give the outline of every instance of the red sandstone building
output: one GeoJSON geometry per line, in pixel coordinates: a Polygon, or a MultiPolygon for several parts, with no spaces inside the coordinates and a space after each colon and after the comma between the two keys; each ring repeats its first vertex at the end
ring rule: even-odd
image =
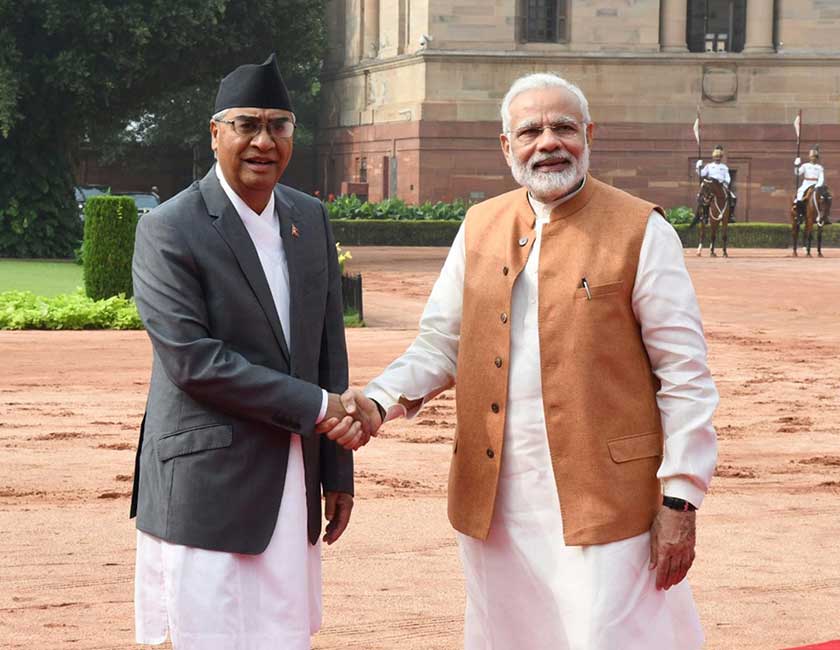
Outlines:
{"type": "Polygon", "coordinates": [[[323,107],[317,151],[318,185],[326,192],[352,191],[375,201],[394,196],[413,203],[429,200],[481,199],[515,187],[498,146],[500,101],[514,78],[535,71],[554,71],[578,84],[587,95],[596,129],[592,169],[599,178],[667,207],[693,205],[697,184],[694,166],[698,153],[691,127],[700,108],[704,161],[709,160],[713,145],[723,143],[739,197],[738,218],[753,221],[784,221],[794,189],[795,116],[802,109],[802,154],[819,142],[830,186],[840,179],[840,1],[814,0],[326,0],[329,44],[322,82],[323,107]]]}

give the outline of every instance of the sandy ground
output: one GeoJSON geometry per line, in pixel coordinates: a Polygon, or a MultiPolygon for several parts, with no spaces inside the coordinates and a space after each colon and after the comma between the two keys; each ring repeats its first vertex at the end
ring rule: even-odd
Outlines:
{"type": "MultiPolygon", "coordinates": [[[[704,313],[713,371],[723,399],[715,421],[720,435],[719,472],[699,517],[698,557],[690,577],[712,650],[769,650],[840,638],[840,346],[840,251],[828,250],[826,259],[793,259],[783,250],[733,250],[731,259],[686,256],[704,313]]],[[[144,333],[0,332],[0,648],[107,650],[133,647],[133,528],[127,517],[135,446],[149,372],[150,348],[144,333]]],[[[461,647],[464,593],[453,534],[446,520],[445,488],[455,403],[451,392],[443,395],[413,422],[390,424],[382,437],[358,454],[357,503],[351,527],[339,544],[324,551],[325,625],[312,644],[315,649],[450,650],[461,647]]],[[[383,249],[355,247],[350,269],[364,273],[367,328],[348,332],[353,382],[361,385],[406,347],[445,253],[443,249],[383,249]]]]}

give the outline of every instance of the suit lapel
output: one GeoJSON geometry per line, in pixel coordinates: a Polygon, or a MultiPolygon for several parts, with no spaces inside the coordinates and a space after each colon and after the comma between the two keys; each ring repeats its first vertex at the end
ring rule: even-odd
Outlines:
{"type": "Polygon", "coordinates": [[[249,234],[237,212],[225,194],[216,176],[215,169],[212,168],[200,183],[200,189],[209,213],[216,218],[213,225],[231,249],[247,281],[255,295],[270,325],[287,363],[291,364],[290,353],[284,337],[281,323],[275,307],[271,292],[254,245],[249,234]]]}
{"type": "MultiPolygon", "coordinates": [[[[295,341],[296,330],[302,322],[299,312],[302,295],[301,276],[300,269],[306,241],[299,241],[305,235],[302,216],[294,204],[287,199],[277,187],[274,191],[275,201],[275,209],[278,215],[280,226],[280,232],[286,258],[289,278],[290,298],[290,312],[289,316],[290,328],[290,340],[295,341]]],[[[295,367],[294,351],[292,351],[291,367],[293,372],[295,367]]]]}

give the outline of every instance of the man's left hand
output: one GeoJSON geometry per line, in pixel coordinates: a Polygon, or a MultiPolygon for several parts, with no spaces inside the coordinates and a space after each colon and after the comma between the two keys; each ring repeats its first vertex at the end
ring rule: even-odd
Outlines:
{"type": "Polygon", "coordinates": [[[349,494],[340,492],[325,492],[325,516],[329,523],[327,524],[325,533],[323,537],[323,541],[330,545],[339,539],[346,528],[349,522],[354,501],[353,496],[349,494]]]}
{"type": "Polygon", "coordinates": [[[656,569],[656,588],[666,590],[682,581],[685,577],[695,558],[695,540],[696,511],[684,512],[661,506],[651,528],[650,570],[656,569]]]}

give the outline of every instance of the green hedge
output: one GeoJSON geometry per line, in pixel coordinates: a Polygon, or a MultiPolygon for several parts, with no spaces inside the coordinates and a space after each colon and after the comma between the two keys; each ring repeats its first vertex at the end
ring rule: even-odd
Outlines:
{"type": "Polygon", "coordinates": [[[386,199],[378,203],[363,202],[355,195],[342,195],[325,204],[331,220],[343,220],[347,219],[360,220],[431,220],[436,221],[447,220],[462,221],[470,204],[459,199],[450,203],[438,202],[434,203],[428,202],[418,205],[410,205],[399,199],[386,199]]]}
{"type": "MultiPolygon", "coordinates": [[[[792,246],[791,225],[776,223],[763,223],[757,222],[743,223],[737,222],[729,224],[727,229],[728,247],[737,248],[787,248],[792,246]]],[[[699,246],[699,226],[690,227],[686,225],[674,225],[675,229],[679,235],[684,247],[690,248],[699,246]]],[[[834,223],[823,228],[823,239],[822,243],[824,247],[840,247],[840,225],[834,223]]],[[[812,241],[812,248],[816,248],[816,231],[812,241]]],[[[709,233],[707,229],[705,246],[709,245],[709,233]]],[[[800,245],[802,245],[802,231],[800,231],[800,245]]],[[[718,240],[718,246],[722,245],[719,235],[718,240]]]]}
{"type": "Polygon", "coordinates": [[[341,246],[360,245],[396,246],[450,246],[461,224],[461,221],[419,221],[355,220],[332,220],[331,224],[337,241],[341,242],[341,246]]]}
{"type": "MultiPolygon", "coordinates": [[[[461,223],[456,221],[410,221],[358,220],[335,220],[331,222],[336,238],[342,245],[413,246],[450,246],[461,223]]],[[[728,225],[728,246],[735,248],[786,248],[791,246],[790,225],[774,223],[735,223],[728,225]]],[[[677,224],[673,226],[679,235],[684,247],[690,248],[698,246],[699,226],[690,227],[686,224],[677,224]]],[[[823,247],[840,247],[840,224],[833,224],[824,228],[823,237],[823,247]]],[[[812,247],[816,247],[816,234],[813,240],[812,247]]]]}
{"type": "Polygon", "coordinates": [[[110,329],[144,329],[133,301],[120,296],[97,301],[89,299],[80,288],[76,293],[60,295],[48,298],[22,291],[11,291],[0,293],[0,330],[15,330],[30,329],[53,330],[110,329]]]}
{"type": "Polygon", "coordinates": [[[131,263],[133,254],[135,231],[137,220],[137,209],[133,198],[122,196],[94,196],[85,201],[85,213],[84,236],[82,249],[84,286],[87,296],[95,300],[99,300],[122,294],[127,297],[132,297],[131,263]]]}

